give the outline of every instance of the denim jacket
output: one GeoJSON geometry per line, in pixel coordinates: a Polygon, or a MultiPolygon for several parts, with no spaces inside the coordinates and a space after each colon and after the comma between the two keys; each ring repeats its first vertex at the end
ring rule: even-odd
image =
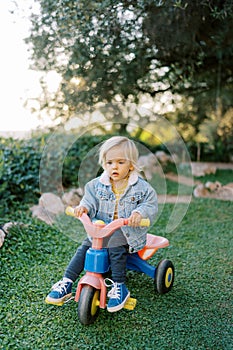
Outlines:
{"type": "MultiPolygon", "coordinates": [[[[118,218],[128,218],[133,211],[140,213],[143,218],[149,218],[152,225],[158,211],[157,194],[150,184],[145,180],[138,176],[137,172],[133,171],[129,176],[128,185],[118,204],[118,218]]],[[[88,214],[91,219],[95,218],[102,220],[106,223],[108,223],[112,221],[114,217],[114,211],[116,203],[116,198],[114,193],[113,193],[109,177],[105,171],[101,176],[94,179],[87,183],[85,187],[85,193],[80,203],[80,204],[88,209],[88,214]]],[[[121,229],[129,245],[129,252],[135,252],[143,248],[146,243],[146,235],[149,227],[136,227],[123,226],[121,229]]]]}

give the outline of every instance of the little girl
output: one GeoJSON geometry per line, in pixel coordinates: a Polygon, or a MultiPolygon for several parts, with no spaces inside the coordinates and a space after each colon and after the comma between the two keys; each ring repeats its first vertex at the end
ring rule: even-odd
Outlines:
{"type": "MultiPolygon", "coordinates": [[[[99,162],[104,170],[101,176],[92,180],[86,184],[84,194],[79,206],[75,208],[75,216],[80,217],[84,212],[92,219],[103,220],[106,224],[117,218],[129,218],[129,226],[125,226],[113,233],[106,241],[106,245],[108,249],[112,275],[111,284],[112,289],[108,293],[109,299],[107,309],[110,312],[115,312],[123,308],[130,294],[125,284],[126,278],[126,262],[128,253],[134,253],[142,249],[146,243],[146,236],[148,228],[142,227],[138,227],[142,218],[149,218],[152,224],[158,211],[157,196],[155,191],[146,180],[140,177],[137,169],[138,151],[134,142],[126,137],[120,136],[114,136],[103,143],[100,149],[99,156],[99,162]]],[[[76,281],[82,271],[83,271],[86,251],[91,245],[90,239],[86,238],[78,249],[68,265],[63,278],[53,286],[51,291],[46,298],[46,303],[57,305],[71,297],[72,284],[76,281]]]]}

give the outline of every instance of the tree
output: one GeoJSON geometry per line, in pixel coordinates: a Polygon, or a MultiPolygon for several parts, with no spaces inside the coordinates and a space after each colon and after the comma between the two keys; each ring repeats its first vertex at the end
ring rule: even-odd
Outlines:
{"type": "Polygon", "coordinates": [[[124,102],[130,99],[137,103],[142,93],[158,99],[167,91],[184,96],[193,105],[192,116],[178,113],[178,121],[191,123],[197,133],[203,121],[215,114],[222,117],[232,106],[232,93],[233,13],[232,2],[228,0],[166,0],[142,0],[138,1],[128,0],[117,1],[109,0],[102,1],[66,0],[36,0],[40,5],[40,12],[31,16],[31,34],[27,41],[31,48],[33,67],[43,71],[56,70],[62,77],[60,89],[52,99],[45,98],[42,107],[55,106],[59,116],[69,117],[83,106],[92,106],[100,101],[105,103],[116,101],[124,102]]]}

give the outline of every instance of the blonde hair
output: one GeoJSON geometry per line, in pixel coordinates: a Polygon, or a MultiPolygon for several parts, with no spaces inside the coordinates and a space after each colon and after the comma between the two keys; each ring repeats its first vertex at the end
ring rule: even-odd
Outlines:
{"type": "Polygon", "coordinates": [[[137,165],[139,154],[138,150],[134,142],[126,137],[122,136],[113,136],[102,144],[99,151],[99,164],[103,167],[105,163],[106,159],[106,155],[108,151],[114,147],[121,147],[125,155],[125,159],[129,160],[132,164],[136,171],[137,169],[137,165]]]}

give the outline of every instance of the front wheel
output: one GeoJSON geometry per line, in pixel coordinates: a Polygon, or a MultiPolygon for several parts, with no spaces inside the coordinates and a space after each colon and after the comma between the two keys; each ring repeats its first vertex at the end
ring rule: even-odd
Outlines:
{"type": "Polygon", "coordinates": [[[99,303],[100,291],[89,285],[84,285],[81,291],[81,293],[79,298],[78,307],[78,317],[81,323],[85,325],[88,325],[95,322],[96,318],[98,317],[99,311],[99,303]]]}
{"type": "Polygon", "coordinates": [[[173,263],[169,260],[165,259],[160,261],[157,267],[155,274],[154,282],[155,284],[155,288],[159,294],[164,294],[170,291],[173,285],[174,279],[174,268],[173,263]]]}

